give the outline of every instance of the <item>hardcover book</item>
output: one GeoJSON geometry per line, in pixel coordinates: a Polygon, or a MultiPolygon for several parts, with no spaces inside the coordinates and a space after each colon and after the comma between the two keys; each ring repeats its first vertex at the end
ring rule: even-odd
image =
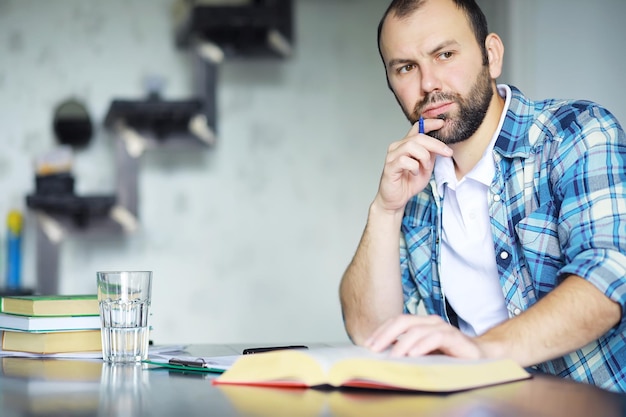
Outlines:
{"type": "Polygon", "coordinates": [[[530,374],[515,362],[508,359],[494,360],[469,360],[440,355],[431,355],[416,357],[390,358],[386,352],[376,353],[357,346],[331,347],[304,350],[283,350],[251,355],[243,355],[225,372],[213,380],[213,384],[228,384],[285,387],[343,387],[434,392],[452,392],[515,381],[530,378],[530,374]]]}
{"type": "Polygon", "coordinates": [[[0,305],[0,311],[6,313],[29,316],[61,316],[68,315],[72,316],[79,315],[99,315],[99,309],[97,295],[94,294],[90,295],[53,295],[43,296],[39,295],[23,296],[8,296],[2,297],[0,305]]]}

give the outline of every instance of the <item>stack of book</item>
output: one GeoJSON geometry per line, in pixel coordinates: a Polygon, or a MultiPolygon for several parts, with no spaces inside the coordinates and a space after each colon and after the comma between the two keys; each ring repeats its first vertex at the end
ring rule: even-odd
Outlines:
{"type": "Polygon", "coordinates": [[[26,352],[43,354],[94,351],[101,350],[101,342],[99,309],[96,295],[61,295],[57,296],[5,296],[0,299],[0,329],[2,350],[26,352]]]}

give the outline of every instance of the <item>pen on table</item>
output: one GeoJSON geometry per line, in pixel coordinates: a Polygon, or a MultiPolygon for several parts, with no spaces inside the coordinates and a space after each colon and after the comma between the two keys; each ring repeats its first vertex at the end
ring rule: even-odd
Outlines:
{"type": "Polygon", "coordinates": [[[308,349],[308,347],[304,345],[291,345],[287,346],[280,346],[266,347],[262,347],[248,348],[244,349],[242,353],[245,355],[272,351],[278,350],[293,349],[308,349]]]}
{"type": "Polygon", "coordinates": [[[172,358],[167,362],[170,364],[188,367],[197,368],[208,368],[208,365],[204,359],[200,358],[193,360],[180,359],[176,358],[172,358]]]}
{"type": "Polygon", "coordinates": [[[419,121],[419,132],[420,134],[424,134],[424,120],[422,116],[420,116],[419,121]]]}

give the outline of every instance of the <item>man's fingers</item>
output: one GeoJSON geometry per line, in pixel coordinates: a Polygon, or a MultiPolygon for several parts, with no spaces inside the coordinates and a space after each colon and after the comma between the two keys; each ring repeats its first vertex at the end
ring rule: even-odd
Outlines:
{"type": "Polygon", "coordinates": [[[430,353],[438,349],[441,345],[442,337],[457,330],[439,316],[435,315],[429,315],[417,325],[411,326],[402,338],[400,346],[395,346],[391,354],[396,355],[400,354],[404,356],[419,356],[430,353]]]}
{"type": "Polygon", "coordinates": [[[445,157],[451,157],[453,154],[453,150],[444,143],[436,139],[426,135],[421,135],[420,137],[428,139],[420,143],[430,152],[445,157]]]}
{"type": "Polygon", "coordinates": [[[408,154],[418,148],[426,150],[429,154],[429,158],[433,154],[442,155],[440,156],[448,157],[452,156],[453,150],[445,144],[437,139],[433,138],[429,136],[420,134],[420,135],[408,137],[400,141],[392,143],[388,148],[388,155],[400,152],[404,152],[408,154]]]}
{"type": "Polygon", "coordinates": [[[445,325],[435,325],[417,328],[412,328],[399,338],[392,348],[390,354],[393,357],[409,356],[414,357],[437,353],[460,358],[477,358],[481,357],[481,353],[478,347],[474,341],[463,334],[457,329],[447,324],[445,325]]]}
{"type": "Polygon", "coordinates": [[[430,169],[433,166],[435,158],[435,154],[443,156],[452,156],[452,150],[444,144],[437,140],[423,135],[418,136],[420,137],[404,141],[392,150],[391,146],[387,156],[387,163],[391,163],[404,155],[419,161],[422,165],[430,169]]]}
{"type": "MultiPolygon", "coordinates": [[[[418,330],[426,328],[439,327],[444,330],[449,324],[445,323],[440,317],[435,315],[423,316],[402,315],[388,320],[375,330],[369,339],[365,342],[365,346],[374,351],[379,352],[384,350],[395,344],[410,343],[407,339],[405,343],[405,338],[410,337],[409,330],[418,330]]],[[[419,333],[415,333],[414,338],[419,333]]]]}
{"type": "MultiPolygon", "coordinates": [[[[428,118],[423,120],[424,134],[428,133],[432,131],[441,129],[444,125],[444,120],[435,118],[428,118]]],[[[419,121],[416,121],[411,127],[407,135],[407,136],[414,136],[419,134],[419,121]]]]}
{"type": "Polygon", "coordinates": [[[428,147],[431,151],[443,156],[452,156],[452,150],[440,141],[427,135],[431,131],[437,130],[443,127],[444,121],[439,119],[424,119],[424,128],[425,134],[419,134],[419,122],[414,123],[409,130],[404,138],[391,144],[388,148],[388,153],[397,149],[408,141],[417,139],[421,137],[425,138],[427,137],[434,147],[428,147]]]}
{"type": "Polygon", "coordinates": [[[404,315],[388,320],[378,327],[370,337],[366,341],[364,345],[375,352],[379,352],[386,349],[395,342],[399,335],[401,335],[405,330],[402,324],[404,315]]]}
{"type": "Polygon", "coordinates": [[[418,331],[410,331],[405,334],[395,343],[390,352],[390,357],[417,356],[422,356],[430,353],[440,348],[442,333],[432,328],[423,328],[418,331]]]}
{"type": "Polygon", "coordinates": [[[408,137],[417,135],[418,133],[419,135],[419,122],[417,122],[413,124],[409,130],[406,136],[408,137]]]}
{"type": "Polygon", "coordinates": [[[397,161],[397,166],[399,170],[398,173],[401,174],[405,171],[409,172],[413,175],[418,175],[421,166],[425,166],[414,158],[409,157],[403,154],[397,161]]]}
{"type": "Polygon", "coordinates": [[[456,357],[476,358],[480,357],[480,352],[474,341],[467,337],[440,317],[436,315],[420,316],[400,315],[383,323],[365,342],[364,346],[375,352],[381,352],[390,348],[390,355],[394,357],[409,356],[421,356],[437,352],[456,357]]]}
{"type": "MultiPolygon", "coordinates": [[[[435,118],[433,118],[428,119],[424,119],[424,131],[426,134],[432,131],[438,130],[442,128],[445,124],[444,120],[435,118]]],[[[420,123],[416,123],[416,125],[418,124],[420,123]]]]}
{"type": "Polygon", "coordinates": [[[408,144],[404,147],[387,155],[387,165],[396,165],[403,169],[408,169],[407,164],[411,159],[416,164],[410,163],[410,169],[416,169],[421,165],[426,168],[430,169],[433,165],[434,161],[430,153],[424,148],[414,144],[408,144]]]}

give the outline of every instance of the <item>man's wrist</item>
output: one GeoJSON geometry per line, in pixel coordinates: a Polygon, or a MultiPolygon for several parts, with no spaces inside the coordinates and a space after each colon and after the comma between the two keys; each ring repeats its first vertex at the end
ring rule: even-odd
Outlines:
{"type": "Polygon", "coordinates": [[[495,337],[488,332],[484,334],[475,338],[475,341],[478,346],[482,356],[485,358],[494,359],[513,358],[513,353],[505,341],[499,338],[495,337]]]}
{"type": "Polygon", "coordinates": [[[404,207],[400,209],[391,209],[384,207],[377,196],[371,204],[369,208],[369,218],[383,218],[385,217],[395,221],[401,221],[404,214],[404,207]]]}

